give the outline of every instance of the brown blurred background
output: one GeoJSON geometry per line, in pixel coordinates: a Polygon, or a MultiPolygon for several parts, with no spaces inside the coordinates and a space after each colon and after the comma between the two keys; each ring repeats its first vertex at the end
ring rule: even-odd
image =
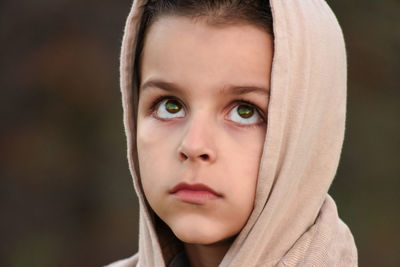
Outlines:
{"type": "MultiPolygon", "coordinates": [[[[131,0],[51,0],[21,1],[3,0],[0,4],[0,43],[1,47],[0,78],[1,93],[0,110],[0,205],[1,209],[0,230],[0,266],[99,266],[133,254],[137,249],[137,201],[132,185],[126,159],[118,76],[118,60],[124,22],[131,6],[131,0]]],[[[329,0],[330,4],[343,28],[348,50],[349,77],[347,130],[340,167],[330,192],[338,203],[340,215],[353,231],[358,246],[360,266],[400,266],[400,115],[400,16],[400,0],[329,0]]]]}

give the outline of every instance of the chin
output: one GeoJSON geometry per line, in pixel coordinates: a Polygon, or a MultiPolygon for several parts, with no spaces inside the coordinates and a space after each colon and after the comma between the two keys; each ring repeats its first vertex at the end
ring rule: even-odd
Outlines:
{"type": "Polygon", "coordinates": [[[192,232],[176,231],[178,232],[173,231],[177,238],[183,242],[186,243],[190,244],[209,245],[216,243],[224,239],[225,238],[218,238],[218,236],[211,236],[210,234],[198,232],[192,232]]]}
{"type": "Polygon", "coordinates": [[[219,229],[214,224],[213,226],[205,224],[200,225],[192,222],[192,223],[187,222],[182,224],[169,225],[169,226],[175,235],[178,239],[185,243],[192,244],[207,245],[211,245],[228,239],[232,237],[236,233],[230,233],[226,231],[226,227],[219,229]]]}

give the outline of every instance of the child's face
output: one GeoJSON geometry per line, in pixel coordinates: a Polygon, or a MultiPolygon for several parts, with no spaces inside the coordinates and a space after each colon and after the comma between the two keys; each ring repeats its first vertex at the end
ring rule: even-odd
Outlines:
{"type": "Polygon", "coordinates": [[[240,232],[253,209],[259,165],[265,137],[271,65],[273,52],[273,36],[251,25],[218,27],[210,26],[203,21],[194,22],[188,18],[169,16],[160,19],[152,25],[146,37],[141,66],[141,87],[138,111],[137,132],[137,141],[140,171],[144,193],[153,210],[171,229],[178,238],[187,243],[210,244],[230,238],[240,232]],[[216,193],[212,193],[200,187],[175,187],[181,183],[205,185],[216,193]]]}

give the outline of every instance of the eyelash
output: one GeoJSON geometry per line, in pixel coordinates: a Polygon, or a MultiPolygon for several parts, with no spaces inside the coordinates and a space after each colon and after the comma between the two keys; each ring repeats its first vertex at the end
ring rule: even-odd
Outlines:
{"type": "MultiPolygon", "coordinates": [[[[241,98],[233,101],[232,101],[231,105],[236,104],[235,106],[239,104],[245,104],[255,108],[256,112],[259,114],[263,121],[259,123],[253,124],[241,124],[242,127],[251,128],[255,127],[259,127],[266,122],[265,116],[259,107],[255,104],[250,101],[241,98]]],[[[185,107],[185,105],[177,98],[173,96],[165,95],[166,96],[161,96],[154,100],[149,109],[149,113],[153,114],[154,113],[156,108],[159,103],[166,99],[172,99],[178,101],[185,107]]]]}

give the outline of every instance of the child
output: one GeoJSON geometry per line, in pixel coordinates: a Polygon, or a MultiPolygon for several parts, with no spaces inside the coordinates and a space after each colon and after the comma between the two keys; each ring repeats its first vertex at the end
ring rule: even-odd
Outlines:
{"type": "Polygon", "coordinates": [[[346,103],[346,58],[342,33],[334,15],[323,0],[271,0],[271,8],[269,1],[154,0],[150,1],[135,1],[125,29],[121,58],[121,81],[129,163],[140,205],[139,252],[130,258],[114,263],[116,266],[357,266],[357,253],[353,238],[347,226],[339,219],[334,201],[327,193],[336,171],[343,141],[346,103]]]}

